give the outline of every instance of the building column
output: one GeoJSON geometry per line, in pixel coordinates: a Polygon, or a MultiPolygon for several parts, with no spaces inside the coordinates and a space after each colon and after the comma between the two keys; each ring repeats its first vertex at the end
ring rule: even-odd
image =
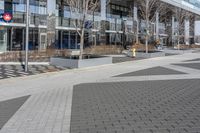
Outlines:
{"type": "Polygon", "coordinates": [[[48,13],[47,22],[47,46],[49,46],[49,47],[56,43],[56,27],[55,29],[56,25],[56,13],[55,15],[56,7],[56,0],[47,0],[47,15],[48,13]]]}
{"type": "Polygon", "coordinates": [[[159,38],[159,14],[160,13],[156,12],[156,40],[160,39],[159,38]]]}
{"type": "Polygon", "coordinates": [[[68,49],[70,49],[71,45],[71,33],[72,32],[68,31],[68,49]]]}
{"type": "Polygon", "coordinates": [[[106,9],[107,5],[105,4],[107,4],[107,0],[101,0],[101,20],[106,20],[106,9]]]}
{"type": "Polygon", "coordinates": [[[195,43],[200,44],[200,29],[199,31],[200,27],[200,21],[197,21],[196,19],[195,23],[194,27],[195,25],[194,31],[195,29],[194,33],[195,32],[194,34],[195,38],[195,43]]]}
{"type": "Polygon", "coordinates": [[[61,35],[60,38],[61,39],[60,42],[60,47],[62,51],[63,47],[63,31],[59,31],[61,32],[60,35],[61,35]]]}
{"type": "Polygon", "coordinates": [[[53,14],[55,14],[56,8],[56,0],[47,0],[47,14],[49,14],[49,16],[53,14]]]}
{"type": "Polygon", "coordinates": [[[6,52],[7,50],[7,37],[8,39],[7,35],[8,36],[7,32],[7,28],[3,27],[2,29],[1,27],[1,32],[0,37],[1,35],[0,42],[0,52],[6,52]]]}
{"type": "Polygon", "coordinates": [[[76,35],[76,39],[75,42],[76,40],[75,45],[75,49],[79,48],[78,47],[78,33],[76,31],[75,35],[76,33],[75,37],[76,35]]]}
{"type": "Polygon", "coordinates": [[[2,1],[0,0],[0,10],[4,10],[4,1],[2,1]]]}
{"type": "Polygon", "coordinates": [[[188,45],[189,45],[190,41],[189,42],[190,32],[190,23],[189,19],[185,19],[184,26],[185,24],[184,29],[185,35],[185,37],[184,41],[185,39],[185,44],[188,45]]]}
{"type": "Polygon", "coordinates": [[[138,33],[139,33],[139,29],[138,16],[138,9],[136,5],[135,4],[134,2],[133,13],[134,22],[133,20],[133,28],[134,28],[136,28],[136,30],[134,29],[132,30],[137,32],[135,34],[136,36],[136,44],[140,43],[139,42],[138,33]],[[134,25],[136,25],[136,27],[134,26],[134,25]],[[135,24],[134,23],[135,23],[137,24],[135,24]]]}

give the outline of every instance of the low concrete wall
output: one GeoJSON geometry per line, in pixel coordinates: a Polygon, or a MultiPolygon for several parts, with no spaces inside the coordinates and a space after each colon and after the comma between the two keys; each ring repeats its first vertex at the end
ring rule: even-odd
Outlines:
{"type": "MultiPolygon", "coordinates": [[[[140,57],[144,58],[148,58],[161,57],[165,56],[165,53],[161,51],[157,52],[151,53],[140,52],[136,52],[136,57],[139,57],[142,58],[140,57]]],[[[130,50],[127,55],[130,57],[133,57],[133,54],[130,50]]]]}
{"type": "MultiPolygon", "coordinates": [[[[178,54],[191,53],[195,51],[195,49],[182,50],[174,49],[164,49],[164,52],[167,54],[178,54]]],[[[197,49],[196,48],[196,50],[197,50],[197,49]]]]}
{"type": "Polygon", "coordinates": [[[62,67],[73,68],[78,68],[78,61],[80,60],[66,59],[68,58],[55,57],[51,57],[50,60],[50,64],[53,65],[62,67]]]}
{"type": "Polygon", "coordinates": [[[81,60],[75,59],[60,58],[58,57],[51,57],[50,62],[51,65],[59,66],[63,67],[72,68],[81,68],[95,66],[103,65],[108,64],[112,64],[112,57],[102,57],[98,58],[86,59],[81,60]]]}
{"type": "Polygon", "coordinates": [[[87,67],[94,66],[103,65],[108,64],[112,64],[112,57],[103,57],[101,58],[97,58],[89,59],[79,60],[79,68],[87,67]]]}

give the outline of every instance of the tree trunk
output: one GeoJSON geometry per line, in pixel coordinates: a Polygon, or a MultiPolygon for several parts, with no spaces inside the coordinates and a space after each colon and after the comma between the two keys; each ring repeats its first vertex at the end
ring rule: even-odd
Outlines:
{"type": "Polygon", "coordinates": [[[145,42],[145,50],[147,54],[148,52],[148,37],[146,37],[145,42]]]}
{"type": "Polygon", "coordinates": [[[180,35],[178,33],[178,50],[180,50],[180,35]]]}
{"type": "Polygon", "coordinates": [[[181,34],[180,29],[180,22],[178,25],[178,41],[177,39],[178,43],[177,41],[178,45],[178,50],[180,50],[180,32],[181,34]]]}
{"type": "MultiPolygon", "coordinates": [[[[95,34],[94,41],[95,44],[94,45],[95,45],[95,48],[97,44],[97,38],[95,34]]],[[[96,33],[95,33],[96,34],[96,33]]]]}
{"type": "MultiPolygon", "coordinates": [[[[82,60],[83,59],[83,55],[84,41],[85,27],[85,23],[86,13],[83,13],[83,20],[81,29],[80,40],[80,54],[79,59],[82,60]]],[[[84,1],[84,3],[85,3],[85,2],[84,1]]]]}
{"type": "Polygon", "coordinates": [[[79,59],[82,60],[83,58],[83,53],[84,39],[84,29],[82,29],[81,35],[80,39],[81,37],[80,44],[80,54],[79,59]]]}
{"type": "Polygon", "coordinates": [[[139,39],[138,35],[139,31],[139,23],[137,19],[137,24],[136,37],[136,44],[139,44],[139,39]]]}
{"type": "Polygon", "coordinates": [[[146,53],[148,53],[148,38],[149,34],[148,36],[149,30],[149,0],[146,0],[146,36],[145,41],[146,53]]]}

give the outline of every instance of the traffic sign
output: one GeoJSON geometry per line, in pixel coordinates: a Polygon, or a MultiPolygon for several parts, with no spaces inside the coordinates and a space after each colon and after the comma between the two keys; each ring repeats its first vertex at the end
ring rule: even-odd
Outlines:
{"type": "Polygon", "coordinates": [[[3,13],[1,14],[0,15],[0,21],[7,22],[11,22],[13,17],[12,18],[12,14],[10,13],[3,13]]]}

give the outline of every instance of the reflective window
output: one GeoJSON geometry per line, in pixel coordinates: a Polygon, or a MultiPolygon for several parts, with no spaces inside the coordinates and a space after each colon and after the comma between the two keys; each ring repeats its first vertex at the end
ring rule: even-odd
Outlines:
{"type": "Polygon", "coordinates": [[[4,0],[0,0],[0,10],[4,10],[4,0]]]}
{"type": "Polygon", "coordinates": [[[196,7],[200,8],[200,0],[183,0],[191,4],[196,7]]]}
{"type": "Polygon", "coordinates": [[[128,7],[119,5],[117,4],[110,3],[110,6],[109,4],[111,11],[109,12],[113,15],[119,15],[120,17],[124,16],[128,16],[129,15],[129,11],[130,9],[128,7]]]}
{"type": "MultiPolygon", "coordinates": [[[[14,1],[6,0],[2,0],[4,1],[5,1],[5,9],[6,11],[21,12],[25,12],[26,8],[26,0],[12,0],[14,1]]],[[[30,0],[30,9],[31,13],[40,14],[47,14],[47,0],[30,0]]],[[[0,0],[0,2],[3,1],[1,0],[0,0]]],[[[3,4],[0,4],[0,6],[1,5],[3,4]]]]}

